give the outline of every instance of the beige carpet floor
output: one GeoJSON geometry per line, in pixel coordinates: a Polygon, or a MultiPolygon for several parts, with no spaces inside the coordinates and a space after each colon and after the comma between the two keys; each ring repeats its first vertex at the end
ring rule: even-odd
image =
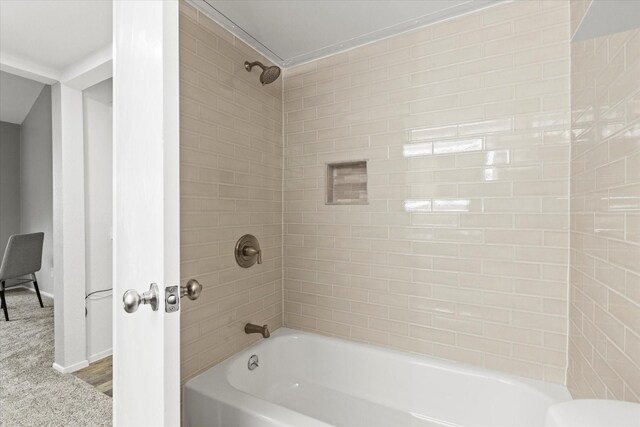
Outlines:
{"type": "Polygon", "coordinates": [[[0,319],[0,423],[3,427],[42,426],[112,426],[112,399],[71,374],[62,374],[51,368],[54,358],[53,301],[43,296],[44,308],[40,308],[35,293],[22,289],[16,289],[5,292],[11,321],[5,322],[1,312],[0,319]]]}

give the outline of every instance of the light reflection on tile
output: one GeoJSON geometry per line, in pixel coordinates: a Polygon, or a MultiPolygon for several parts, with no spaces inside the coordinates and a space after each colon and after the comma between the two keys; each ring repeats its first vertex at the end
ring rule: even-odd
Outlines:
{"type": "Polygon", "coordinates": [[[429,199],[416,199],[412,200],[404,200],[404,207],[405,211],[410,212],[432,212],[432,201],[429,199]]]}
{"type": "Polygon", "coordinates": [[[483,171],[483,177],[484,181],[494,181],[498,179],[498,175],[497,170],[496,168],[485,168],[483,171]]]}
{"type": "Polygon", "coordinates": [[[487,151],[485,165],[489,166],[494,165],[502,165],[510,163],[510,150],[490,150],[492,151],[487,151]]]}
{"type": "Polygon", "coordinates": [[[506,118],[504,119],[499,119],[479,121],[459,125],[458,129],[459,135],[467,135],[491,133],[500,132],[504,132],[512,130],[513,124],[513,118],[506,118]]]}
{"type": "Polygon", "coordinates": [[[443,141],[425,142],[410,144],[405,144],[403,147],[403,153],[404,157],[414,157],[425,156],[433,154],[451,154],[468,152],[481,151],[483,148],[484,142],[484,138],[475,138],[471,139],[449,140],[443,141]]]}
{"type": "MultiPolygon", "coordinates": [[[[471,211],[471,199],[412,199],[410,200],[405,200],[404,205],[405,211],[414,213],[419,212],[437,212],[441,213],[446,212],[467,212],[471,211]]],[[[482,208],[476,207],[477,210],[482,208]]]]}
{"type": "Polygon", "coordinates": [[[457,134],[457,126],[442,126],[413,129],[410,132],[410,141],[415,141],[436,139],[440,138],[455,137],[457,134]]]}
{"type": "Polygon", "coordinates": [[[433,154],[446,154],[467,152],[474,151],[479,151],[483,149],[484,138],[475,138],[473,139],[467,139],[448,141],[434,142],[433,147],[433,154]]]}
{"type": "Polygon", "coordinates": [[[467,199],[434,199],[432,203],[432,207],[434,212],[466,212],[470,211],[471,200],[467,199]]]}
{"type": "Polygon", "coordinates": [[[433,151],[431,142],[426,142],[424,143],[407,144],[403,145],[403,157],[415,157],[431,155],[433,151]]]}

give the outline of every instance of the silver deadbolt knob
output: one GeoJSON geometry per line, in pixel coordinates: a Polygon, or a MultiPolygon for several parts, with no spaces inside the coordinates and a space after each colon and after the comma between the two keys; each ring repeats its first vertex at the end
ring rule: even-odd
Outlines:
{"type": "Polygon", "coordinates": [[[180,286],[180,293],[181,297],[186,296],[191,300],[196,300],[200,296],[202,289],[202,285],[198,281],[194,279],[190,279],[185,286],[180,286]]]}
{"type": "Polygon", "coordinates": [[[128,313],[132,313],[136,311],[140,305],[149,304],[154,312],[158,310],[158,301],[159,289],[156,283],[152,283],[149,290],[141,295],[134,289],[127,290],[123,296],[123,300],[124,310],[128,313]]]}

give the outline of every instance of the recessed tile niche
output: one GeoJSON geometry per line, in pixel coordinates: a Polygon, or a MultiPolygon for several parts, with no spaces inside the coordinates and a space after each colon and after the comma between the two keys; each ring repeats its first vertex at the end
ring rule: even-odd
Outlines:
{"type": "Polygon", "coordinates": [[[368,204],[367,185],[367,161],[352,161],[337,163],[327,164],[326,177],[326,204],[331,205],[353,205],[368,204]]]}

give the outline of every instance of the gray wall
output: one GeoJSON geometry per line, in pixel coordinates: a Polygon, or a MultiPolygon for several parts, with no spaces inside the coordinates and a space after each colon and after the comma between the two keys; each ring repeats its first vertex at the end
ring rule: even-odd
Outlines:
{"type": "Polygon", "coordinates": [[[53,247],[52,243],[53,227],[52,151],[52,117],[51,86],[45,86],[21,126],[21,150],[20,181],[21,203],[21,232],[25,233],[41,231],[45,233],[42,264],[42,268],[38,276],[40,289],[50,294],[54,292],[52,273],[53,265],[53,247]]]}
{"type": "Polygon", "coordinates": [[[9,236],[20,232],[20,125],[4,122],[0,122],[0,259],[4,252],[9,236]]]}

